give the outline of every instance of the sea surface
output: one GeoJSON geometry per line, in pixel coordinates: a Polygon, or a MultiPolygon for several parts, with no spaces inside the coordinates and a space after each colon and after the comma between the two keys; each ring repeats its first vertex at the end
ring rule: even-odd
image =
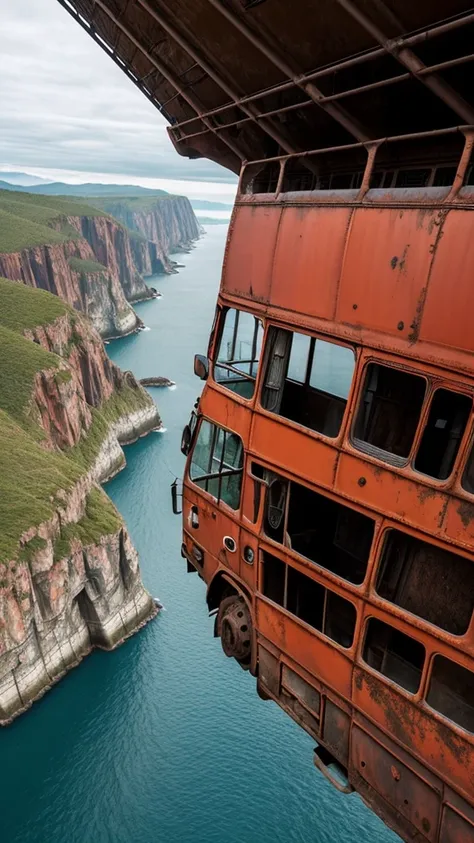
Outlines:
{"type": "Polygon", "coordinates": [[[220,642],[213,638],[213,621],[206,616],[205,586],[196,574],[188,574],[180,553],[180,519],[172,515],[169,484],[184,469],[179,447],[181,432],[202,385],[192,373],[194,352],[205,352],[213,314],[227,227],[214,224],[190,254],[176,256],[186,266],[176,275],[151,279],[164,296],[136,306],[149,330],[107,346],[111,359],[139,376],[164,375],[177,382],[176,389],[154,390],[166,429],[126,449],[127,468],[105,487],[125,518],[140,556],[144,582],[166,607],[159,617],[113,653],[95,652],[9,728],[0,731],[0,843],[394,843],[398,840],[362,803],[357,795],[340,795],[312,765],[313,741],[273,703],[261,701],[255,692],[255,680],[222,654],[220,642]]]}

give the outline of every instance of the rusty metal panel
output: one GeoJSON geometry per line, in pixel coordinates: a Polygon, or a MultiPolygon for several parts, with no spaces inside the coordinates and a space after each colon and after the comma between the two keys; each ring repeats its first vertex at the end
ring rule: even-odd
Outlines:
{"type": "Polygon", "coordinates": [[[330,699],[326,698],[324,708],[324,714],[323,737],[324,743],[332,752],[339,762],[348,768],[349,746],[349,742],[351,719],[349,715],[338,706],[333,703],[330,699]]]}
{"type": "Polygon", "coordinates": [[[419,777],[396,757],[356,726],[352,730],[351,753],[351,764],[362,778],[379,794],[421,832],[427,840],[433,843],[437,840],[437,832],[441,799],[440,794],[419,777]]]}
{"type": "Polygon", "coordinates": [[[315,205],[283,208],[276,249],[271,292],[272,305],[292,311],[325,319],[334,319],[338,284],[343,260],[345,242],[352,209],[348,208],[322,208],[315,205]]]}
{"type": "Polygon", "coordinates": [[[447,537],[453,539],[471,550],[474,548],[474,503],[455,497],[451,497],[447,506],[444,522],[444,531],[447,537]]]}
{"type": "Polygon", "coordinates": [[[220,390],[214,387],[213,382],[207,382],[200,400],[199,408],[199,412],[217,424],[236,433],[243,439],[244,443],[248,441],[251,421],[251,412],[248,407],[233,400],[229,400],[229,394],[227,390],[220,390]]]}
{"type": "Polygon", "coordinates": [[[474,826],[469,822],[451,809],[449,806],[445,806],[443,813],[441,828],[440,832],[439,843],[474,843],[474,826]]]}
{"type": "Polygon", "coordinates": [[[257,625],[259,632],[291,658],[296,664],[300,664],[303,668],[347,699],[350,697],[352,664],[350,658],[341,653],[338,649],[309,631],[278,608],[257,597],[256,604],[257,625]]]}
{"type": "Polygon", "coordinates": [[[354,669],[353,694],[353,703],[361,711],[417,757],[422,758],[440,777],[456,786],[468,797],[474,790],[474,755],[471,744],[446,723],[441,722],[387,683],[359,667],[354,669]]]}
{"type": "Polygon", "coordinates": [[[336,318],[343,322],[379,330],[411,340],[416,334],[419,309],[422,303],[434,246],[438,232],[438,211],[431,208],[423,209],[383,209],[365,208],[355,210],[350,231],[341,279],[336,318]]]}
{"type": "Polygon", "coordinates": [[[282,669],[282,686],[293,695],[298,698],[318,717],[320,713],[321,699],[320,693],[287,665],[283,664],[282,669]]]}
{"type": "Polygon", "coordinates": [[[474,213],[462,210],[450,210],[443,225],[443,235],[437,246],[420,328],[420,339],[429,342],[442,344],[474,352],[474,332],[472,326],[472,315],[474,311],[474,286],[472,282],[472,268],[474,264],[474,213]]]}
{"type": "Polygon", "coordinates": [[[272,267],[281,209],[277,206],[266,206],[244,205],[235,208],[229,243],[223,270],[221,292],[248,297],[261,302],[268,302],[270,292],[272,267]]]}
{"type": "Polygon", "coordinates": [[[415,527],[442,535],[441,525],[447,498],[445,494],[407,477],[348,453],[342,452],[338,463],[335,486],[335,490],[385,515],[394,517],[415,527]]]}
{"type": "Polygon", "coordinates": [[[278,697],[280,693],[280,661],[259,643],[258,648],[258,673],[259,679],[263,682],[266,687],[274,696],[278,697]]]}
{"type": "Polygon", "coordinates": [[[294,429],[286,421],[270,418],[263,415],[255,414],[250,445],[250,450],[275,465],[288,470],[300,477],[326,488],[332,488],[338,453],[335,449],[322,440],[294,429]]]}

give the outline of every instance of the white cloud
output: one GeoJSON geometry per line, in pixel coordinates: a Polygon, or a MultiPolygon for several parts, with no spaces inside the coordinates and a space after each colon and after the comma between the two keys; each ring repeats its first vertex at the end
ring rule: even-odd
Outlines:
{"type": "Polygon", "coordinates": [[[206,160],[190,161],[177,155],[168,138],[165,119],[101,49],[55,0],[0,0],[0,11],[2,22],[0,64],[0,162],[7,164],[4,169],[26,170],[51,168],[83,172],[85,181],[87,173],[126,174],[134,179],[161,178],[228,182],[227,192],[234,193],[235,179],[229,172],[206,160]]]}

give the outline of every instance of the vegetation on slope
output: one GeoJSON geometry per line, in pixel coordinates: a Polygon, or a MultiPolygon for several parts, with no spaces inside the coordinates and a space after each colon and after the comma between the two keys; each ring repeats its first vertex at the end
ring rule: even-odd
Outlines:
{"type": "Polygon", "coordinates": [[[107,271],[107,267],[97,261],[75,257],[68,258],[69,265],[73,271],[81,273],[95,273],[107,271]]]}
{"type": "Polygon", "coordinates": [[[119,515],[112,502],[100,488],[93,487],[87,497],[84,516],[76,523],[70,523],[62,527],[61,532],[54,544],[54,556],[56,560],[67,557],[71,551],[71,542],[75,539],[79,540],[83,547],[98,544],[103,536],[111,535],[118,532],[122,523],[119,515]]]}
{"type": "Polygon", "coordinates": [[[46,196],[10,191],[0,190],[0,252],[12,253],[36,246],[60,244],[81,237],[80,233],[68,223],[66,217],[75,216],[107,216],[104,211],[73,197],[46,196]],[[60,231],[55,229],[53,225],[59,225],[60,231]]]}
{"type": "Polygon", "coordinates": [[[179,198],[185,199],[187,197],[170,194],[163,195],[158,192],[150,195],[141,195],[137,196],[123,195],[125,196],[116,195],[98,198],[95,197],[90,200],[97,208],[101,208],[105,211],[114,214],[114,208],[119,207],[126,210],[133,211],[146,212],[154,209],[158,204],[179,198]]]}
{"type": "Polygon", "coordinates": [[[29,429],[30,423],[27,414],[28,406],[32,395],[35,377],[39,372],[58,368],[60,364],[60,359],[57,355],[47,352],[43,348],[8,328],[0,327],[0,409],[4,410],[19,423],[29,429]]]}
{"type": "Polygon", "coordinates": [[[27,287],[21,283],[0,277],[0,325],[15,331],[22,332],[28,329],[32,330],[40,325],[45,325],[53,323],[59,317],[69,312],[74,319],[75,310],[59,298],[43,290],[27,287]]]}
{"type": "Polygon", "coordinates": [[[19,252],[24,249],[45,245],[53,245],[66,242],[66,237],[53,229],[8,212],[0,208],[0,253],[12,253],[19,252]]]}
{"type": "Polygon", "coordinates": [[[52,517],[56,508],[55,497],[59,490],[69,490],[82,474],[79,466],[62,454],[47,451],[36,441],[11,417],[4,410],[0,409],[0,441],[3,445],[0,449],[0,562],[15,558],[18,554],[18,543],[22,534],[32,526],[37,526],[52,517]]]}
{"type": "MultiPolygon", "coordinates": [[[[62,358],[46,351],[39,345],[25,338],[22,331],[53,323],[60,316],[69,312],[72,321],[78,318],[72,309],[52,294],[0,278],[0,563],[19,558],[27,561],[34,552],[46,546],[44,540],[36,536],[20,551],[19,542],[22,533],[52,518],[59,505],[64,504],[64,494],[91,468],[110,429],[110,423],[140,407],[149,405],[150,399],[144,391],[137,392],[127,385],[113,394],[100,410],[92,409],[93,424],[76,447],[64,452],[46,450],[41,443],[43,432],[37,421],[28,414],[35,378],[39,372],[56,369],[55,377],[60,382],[71,379],[71,372],[63,367],[62,358]]],[[[74,536],[91,544],[120,528],[121,520],[112,504],[103,492],[94,488],[88,497],[85,515],[78,524],[66,526],[57,542],[68,541],[74,536]]]]}

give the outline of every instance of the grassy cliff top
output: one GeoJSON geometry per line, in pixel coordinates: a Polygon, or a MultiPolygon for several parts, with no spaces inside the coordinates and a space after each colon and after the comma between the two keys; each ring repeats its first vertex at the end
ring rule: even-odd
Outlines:
{"type": "Polygon", "coordinates": [[[25,248],[43,245],[56,245],[82,235],[66,223],[57,231],[50,226],[56,221],[63,221],[66,216],[104,216],[104,210],[72,197],[46,196],[12,191],[0,190],[0,253],[11,253],[20,251],[25,248]]]}
{"type": "Polygon", "coordinates": [[[96,261],[89,259],[84,259],[76,257],[72,257],[68,259],[69,265],[73,271],[81,273],[92,273],[105,272],[107,271],[107,267],[96,261]]]}
{"type": "Polygon", "coordinates": [[[44,450],[5,410],[0,409],[0,441],[4,444],[0,449],[0,562],[15,558],[18,554],[18,543],[22,534],[32,526],[36,526],[52,517],[56,508],[55,496],[59,490],[68,490],[80,477],[82,472],[79,466],[62,454],[44,450]]]}
{"type": "Polygon", "coordinates": [[[40,372],[58,368],[60,364],[60,358],[56,355],[45,351],[42,347],[12,330],[0,326],[0,409],[6,411],[17,421],[28,426],[27,409],[32,395],[35,377],[40,372]]]}
{"type": "Polygon", "coordinates": [[[74,317],[75,312],[71,307],[58,297],[43,290],[28,287],[20,282],[13,281],[0,277],[0,326],[22,333],[26,330],[53,323],[57,318],[67,313],[74,317]]]}
{"type": "Polygon", "coordinates": [[[182,199],[188,202],[187,197],[171,194],[163,196],[158,193],[150,195],[129,196],[125,195],[123,196],[117,195],[99,198],[95,197],[90,198],[91,203],[109,213],[114,214],[114,208],[118,207],[132,211],[146,211],[153,210],[157,205],[164,204],[177,199],[182,199]]]}

